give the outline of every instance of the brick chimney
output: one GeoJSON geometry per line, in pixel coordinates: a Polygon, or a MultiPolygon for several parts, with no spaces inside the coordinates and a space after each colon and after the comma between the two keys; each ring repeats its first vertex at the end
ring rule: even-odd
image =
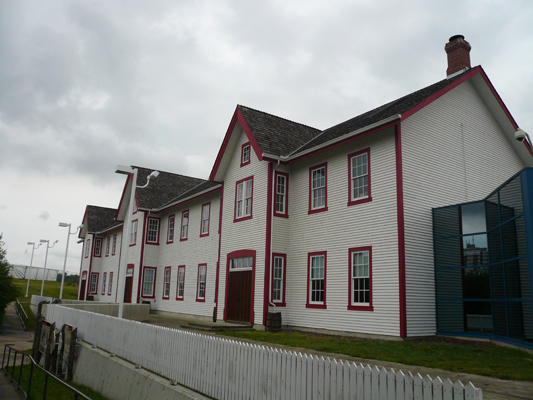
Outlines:
{"type": "Polygon", "coordinates": [[[448,43],[445,46],[445,50],[447,54],[448,62],[448,67],[446,72],[448,76],[456,72],[466,68],[471,68],[469,52],[470,52],[471,48],[470,44],[465,40],[463,35],[455,35],[450,38],[448,43]]]}

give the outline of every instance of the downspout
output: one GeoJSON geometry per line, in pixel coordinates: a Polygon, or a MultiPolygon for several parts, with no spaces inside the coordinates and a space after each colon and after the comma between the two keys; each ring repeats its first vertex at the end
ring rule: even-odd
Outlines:
{"type": "MultiPolygon", "coordinates": [[[[274,229],[273,225],[275,209],[276,205],[276,190],[275,171],[278,166],[279,168],[280,161],[278,158],[277,165],[273,166],[272,177],[272,196],[271,225],[270,250],[270,266],[271,274],[273,273],[272,269],[273,261],[273,233],[274,229]]],[[[274,312],[276,312],[276,305],[272,301],[272,289],[270,286],[271,278],[269,281],[269,288],[268,301],[269,305],[274,306],[274,312]]]]}
{"type": "MultiPolygon", "coordinates": [[[[142,280],[143,276],[144,258],[144,253],[146,229],[148,219],[151,212],[149,209],[148,214],[143,211],[143,219],[144,217],[143,226],[142,241],[141,246],[140,265],[139,280],[137,300],[137,304],[139,304],[141,300],[146,300],[141,296],[142,290],[142,280]]],[[[154,302],[156,301],[155,296],[155,281],[154,284],[154,302]]],[[[150,301],[151,299],[147,300],[150,301]]]]}
{"type": "MultiPolygon", "coordinates": [[[[122,254],[122,249],[124,233],[124,222],[123,225],[121,236],[120,249],[118,266],[117,271],[116,285],[116,289],[115,302],[117,302],[118,298],[119,291],[120,273],[120,266],[122,254]]],[[[127,264],[126,266],[126,271],[127,269],[127,264]]]]}
{"type": "MultiPolygon", "coordinates": [[[[216,322],[218,315],[218,304],[219,286],[220,282],[219,278],[220,270],[221,243],[222,229],[223,205],[224,189],[224,182],[222,182],[222,189],[220,198],[219,209],[219,222],[218,233],[219,237],[218,252],[218,259],[216,267],[215,296],[215,307],[214,311],[213,322],[216,322]]],[[[227,281],[226,284],[227,286],[227,281]]]]}

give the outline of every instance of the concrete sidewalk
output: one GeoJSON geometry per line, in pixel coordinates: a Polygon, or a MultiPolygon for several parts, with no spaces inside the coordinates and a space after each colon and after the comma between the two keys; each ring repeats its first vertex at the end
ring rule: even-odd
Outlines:
{"type": "MultiPolygon", "coordinates": [[[[0,328],[0,350],[3,358],[4,349],[6,344],[11,344],[15,349],[23,351],[32,348],[33,336],[33,332],[25,332],[12,302],[8,307],[0,328]]],[[[9,382],[9,377],[5,375],[3,369],[0,373],[0,398],[3,400],[17,400],[24,399],[22,392],[16,390],[15,384],[9,382]]]]}
{"type": "MultiPolygon", "coordinates": [[[[483,392],[483,398],[486,400],[529,400],[533,399],[533,382],[504,380],[483,376],[471,374],[451,372],[435,368],[429,368],[377,360],[365,359],[330,353],[321,352],[303,348],[299,348],[230,337],[226,337],[229,339],[272,347],[284,350],[332,358],[339,360],[367,364],[373,366],[384,367],[388,369],[401,370],[404,372],[410,372],[414,375],[419,372],[422,376],[428,375],[434,378],[438,376],[444,381],[447,377],[453,382],[459,380],[464,384],[472,382],[476,388],[481,388],[483,392]]],[[[145,322],[150,324],[172,328],[182,329],[195,319],[177,318],[167,314],[150,314],[150,320],[145,322]]],[[[524,352],[524,357],[533,357],[533,355],[524,352]]],[[[202,334],[214,334],[205,331],[201,331],[202,334]]]]}

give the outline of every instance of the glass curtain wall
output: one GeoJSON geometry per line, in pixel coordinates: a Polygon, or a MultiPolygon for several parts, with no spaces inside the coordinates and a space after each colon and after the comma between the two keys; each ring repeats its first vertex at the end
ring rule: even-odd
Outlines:
{"type": "Polygon", "coordinates": [[[533,210],[533,169],[526,168],[499,188],[484,200],[475,202],[433,209],[437,327],[438,333],[498,337],[513,341],[518,340],[528,347],[533,347],[532,273],[533,267],[533,246],[529,243],[530,254],[528,259],[528,242],[533,240],[533,223],[531,214],[533,210]]]}

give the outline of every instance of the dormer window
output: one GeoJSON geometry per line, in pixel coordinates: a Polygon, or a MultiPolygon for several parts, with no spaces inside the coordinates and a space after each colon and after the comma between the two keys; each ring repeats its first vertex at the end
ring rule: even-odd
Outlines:
{"type": "Polygon", "coordinates": [[[246,165],[250,164],[250,142],[243,144],[241,150],[241,167],[246,165]]]}

